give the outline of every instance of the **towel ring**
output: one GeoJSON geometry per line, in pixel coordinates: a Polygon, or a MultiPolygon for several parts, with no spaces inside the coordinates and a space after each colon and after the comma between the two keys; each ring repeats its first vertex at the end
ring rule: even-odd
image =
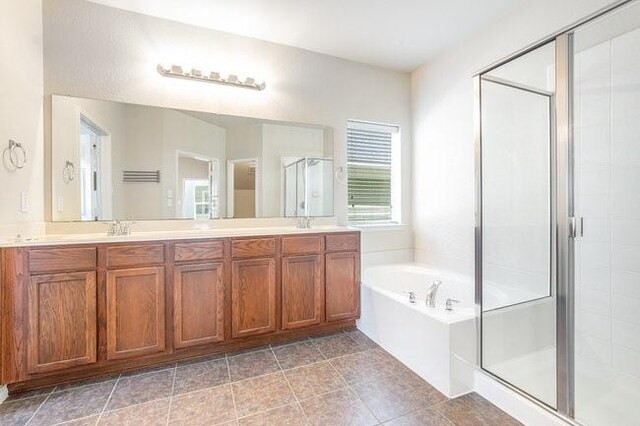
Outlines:
{"type": "Polygon", "coordinates": [[[76,168],[74,163],[68,160],[66,160],[65,165],[63,169],[63,179],[65,183],[69,183],[74,180],[75,180],[76,176],[76,168]]]}
{"type": "Polygon", "coordinates": [[[17,142],[12,139],[9,139],[9,143],[7,148],[5,148],[5,153],[8,149],[9,152],[8,155],[11,165],[17,169],[22,169],[25,165],[27,161],[27,157],[26,152],[24,148],[21,143],[17,142]]]}
{"type": "Polygon", "coordinates": [[[342,185],[346,185],[347,183],[346,172],[345,168],[341,166],[342,167],[339,167],[335,170],[334,177],[337,182],[342,185]]]}

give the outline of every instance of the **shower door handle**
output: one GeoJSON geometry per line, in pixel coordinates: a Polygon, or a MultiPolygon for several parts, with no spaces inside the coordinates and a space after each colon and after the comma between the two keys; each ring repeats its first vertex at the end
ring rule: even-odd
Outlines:
{"type": "Polygon", "coordinates": [[[584,221],[582,217],[569,217],[569,234],[570,238],[576,238],[584,236],[584,221]]]}

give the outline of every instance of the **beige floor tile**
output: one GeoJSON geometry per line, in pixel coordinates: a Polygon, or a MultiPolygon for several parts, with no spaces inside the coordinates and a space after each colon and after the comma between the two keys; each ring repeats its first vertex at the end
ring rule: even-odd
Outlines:
{"type": "Polygon", "coordinates": [[[103,383],[51,394],[30,422],[29,425],[49,425],[90,416],[102,412],[105,405],[114,386],[114,382],[107,382],[103,383]]]}
{"type": "Polygon", "coordinates": [[[280,367],[270,348],[264,350],[242,354],[228,358],[231,381],[237,381],[255,377],[280,371],[280,367]]]}
{"type": "Polygon", "coordinates": [[[147,402],[142,404],[132,405],[122,409],[104,413],[100,419],[98,426],[166,426],[169,409],[169,398],[147,402]]]}
{"type": "Polygon", "coordinates": [[[318,426],[348,425],[357,426],[366,426],[379,424],[377,420],[366,406],[355,394],[348,390],[344,389],[332,393],[309,399],[299,402],[311,425],[318,426]]]}
{"type": "Polygon", "coordinates": [[[302,426],[307,424],[304,414],[298,406],[297,404],[290,404],[251,416],[237,420],[240,426],[302,426]]]}
{"type": "Polygon", "coordinates": [[[387,421],[419,409],[430,407],[443,401],[447,398],[428,384],[423,385],[419,382],[414,381],[411,376],[404,374],[394,374],[352,384],[351,388],[367,405],[379,421],[387,421]]]}
{"type": "Polygon", "coordinates": [[[3,402],[0,406],[0,425],[7,426],[22,426],[29,420],[38,409],[47,397],[45,394],[17,400],[3,402]]]}
{"type": "Polygon", "coordinates": [[[193,426],[219,424],[235,420],[236,416],[230,384],[220,386],[177,396],[172,399],[169,420],[169,425],[188,425],[193,426]]]}
{"type": "Polygon", "coordinates": [[[455,426],[451,422],[442,415],[433,409],[428,408],[413,412],[385,423],[383,424],[386,426],[455,426]]]}
{"type": "Polygon", "coordinates": [[[325,360],[323,356],[317,348],[310,341],[304,341],[297,343],[281,346],[277,346],[273,348],[275,355],[283,369],[291,369],[325,360]]]}
{"type": "Polygon", "coordinates": [[[346,334],[344,333],[340,333],[338,334],[330,335],[312,339],[313,344],[315,345],[326,358],[332,358],[346,355],[362,351],[366,349],[365,347],[359,344],[346,334]]]}
{"type": "Polygon", "coordinates": [[[495,425],[506,426],[514,426],[522,424],[477,394],[472,393],[441,403],[434,408],[441,413],[451,421],[458,426],[491,426],[495,425]]]}
{"type": "Polygon", "coordinates": [[[218,386],[229,382],[229,376],[226,359],[218,359],[210,361],[181,366],[176,369],[176,374],[173,393],[175,395],[207,388],[218,386]]]}
{"type": "Polygon", "coordinates": [[[295,399],[286,381],[283,372],[269,375],[234,383],[232,385],[238,416],[240,418],[278,407],[287,404],[294,403],[295,399]]]}
{"type": "Polygon", "coordinates": [[[326,362],[319,363],[285,371],[286,376],[296,397],[300,400],[334,391],[345,387],[346,385],[340,376],[330,364],[326,362]]]}
{"type": "Polygon", "coordinates": [[[132,376],[120,379],[117,383],[107,407],[107,411],[123,408],[127,406],[139,404],[159,399],[166,398],[171,396],[175,370],[170,369],[142,375],[132,376]]]}

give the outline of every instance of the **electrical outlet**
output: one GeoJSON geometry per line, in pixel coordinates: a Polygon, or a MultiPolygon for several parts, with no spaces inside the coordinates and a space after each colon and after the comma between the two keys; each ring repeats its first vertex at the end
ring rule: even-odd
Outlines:
{"type": "Polygon", "coordinates": [[[167,205],[168,207],[172,207],[173,205],[173,199],[171,198],[167,198],[167,205]]]}
{"type": "Polygon", "coordinates": [[[57,211],[59,212],[63,212],[64,210],[64,200],[63,196],[58,196],[57,199],[57,211]]]}
{"type": "Polygon", "coordinates": [[[21,195],[21,212],[24,213],[28,213],[29,211],[29,197],[27,192],[22,192],[21,195]]]}

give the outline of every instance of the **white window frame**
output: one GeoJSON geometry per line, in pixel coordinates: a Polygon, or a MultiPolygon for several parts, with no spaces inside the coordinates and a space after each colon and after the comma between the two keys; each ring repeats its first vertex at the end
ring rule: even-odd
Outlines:
{"type": "MultiPolygon", "coordinates": [[[[387,131],[391,133],[391,219],[387,221],[349,221],[350,225],[363,228],[382,228],[392,226],[402,226],[402,176],[401,145],[401,129],[399,125],[395,125],[358,120],[348,120],[347,125],[347,129],[355,129],[379,131],[387,131]]],[[[348,183],[347,185],[347,196],[348,194],[348,183]]],[[[348,179],[348,170],[347,172],[347,181],[348,179]]],[[[347,204],[347,213],[349,208],[347,204]]]]}

